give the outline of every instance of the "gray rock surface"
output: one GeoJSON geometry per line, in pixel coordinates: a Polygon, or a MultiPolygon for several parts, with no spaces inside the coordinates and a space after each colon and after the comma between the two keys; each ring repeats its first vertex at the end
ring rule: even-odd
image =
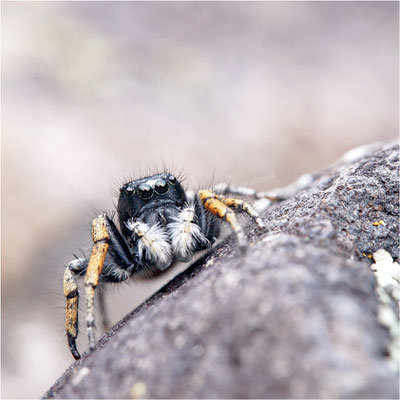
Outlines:
{"type": "MultiPolygon", "coordinates": [[[[53,398],[399,398],[398,375],[390,363],[393,335],[378,319],[380,300],[376,293],[377,281],[370,267],[372,253],[382,248],[398,260],[399,248],[399,147],[394,143],[360,149],[346,156],[340,163],[317,174],[309,175],[286,190],[287,201],[272,205],[264,214],[269,232],[261,234],[251,227],[247,230],[252,243],[246,255],[239,254],[231,237],[192,265],[120,322],[99,341],[97,350],[74,363],[43,397],[53,398]]],[[[393,302],[389,305],[398,314],[397,303],[393,302]]]]}

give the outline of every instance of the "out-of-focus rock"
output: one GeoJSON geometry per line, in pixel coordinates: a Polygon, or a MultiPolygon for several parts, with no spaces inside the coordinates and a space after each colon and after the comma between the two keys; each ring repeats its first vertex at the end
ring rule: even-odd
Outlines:
{"type": "MultiPolygon", "coordinates": [[[[251,227],[248,232],[252,242],[246,255],[238,253],[233,238],[229,238],[191,266],[119,323],[100,340],[96,351],[73,364],[44,396],[51,398],[330,398],[399,398],[398,376],[392,364],[394,332],[378,318],[382,305],[382,296],[377,295],[379,287],[371,267],[373,254],[381,248],[396,260],[399,250],[398,218],[399,208],[399,148],[395,143],[357,151],[333,167],[302,180],[302,187],[287,189],[288,199],[272,206],[264,213],[269,232],[261,234],[251,227]]],[[[397,303],[389,299],[386,305],[398,316],[397,303]]]]}

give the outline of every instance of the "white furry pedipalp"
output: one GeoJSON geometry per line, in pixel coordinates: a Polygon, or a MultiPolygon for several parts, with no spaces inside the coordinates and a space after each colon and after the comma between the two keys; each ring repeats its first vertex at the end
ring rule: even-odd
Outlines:
{"type": "Polygon", "coordinates": [[[172,248],[176,258],[181,261],[190,261],[197,243],[200,243],[204,245],[208,244],[208,241],[201,231],[199,226],[194,222],[196,217],[195,212],[194,205],[190,204],[179,213],[178,217],[174,219],[174,222],[168,224],[168,230],[171,238],[172,248]]]}
{"type": "Polygon", "coordinates": [[[138,252],[140,260],[145,260],[154,265],[161,271],[165,270],[172,264],[173,258],[171,246],[167,232],[162,226],[158,224],[150,226],[145,223],[141,222],[128,221],[126,225],[138,238],[138,252]]]}

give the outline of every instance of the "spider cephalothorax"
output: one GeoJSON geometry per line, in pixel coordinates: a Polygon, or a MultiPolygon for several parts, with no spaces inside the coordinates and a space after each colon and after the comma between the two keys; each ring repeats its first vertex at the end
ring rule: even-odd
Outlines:
{"type": "Polygon", "coordinates": [[[94,329],[94,293],[99,282],[121,282],[133,277],[149,277],[157,275],[168,269],[177,261],[190,261],[195,253],[210,247],[219,235],[221,221],[225,220],[229,223],[236,236],[240,249],[244,250],[248,243],[243,229],[238,222],[232,209],[246,213],[253,219],[260,229],[264,229],[264,223],[258,215],[248,203],[228,196],[233,194],[250,195],[255,198],[261,198],[261,194],[245,188],[220,185],[217,193],[211,190],[201,190],[196,193],[185,191],[176,177],[168,172],[164,172],[128,182],[121,187],[117,208],[119,229],[107,214],[101,214],[93,220],[92,237],[94,244],[90,259],[78,258],[69,263],[64,275],[64,294],[66,298],[66,329],[70,350],[76,359],[81,358],[75,344],[78,333],[78,288],[75,277],[85,275],[86,317],[89,345],[91,350],[95,348],[94,329]]]}
{"type": "Polygon", "coordinates": [[[174,175],[167,173],[162,173],[145,178],[129,182],[121,188],[117,209],[121,232],[141,261],[155,274],[168,268],[174,260],[189,261],[194,251],[205,249],[219,234],[219,225],[214,215],[210,213],[206,213],[199,200],[193,199],[188,200],[185,191],[174,175]]]}

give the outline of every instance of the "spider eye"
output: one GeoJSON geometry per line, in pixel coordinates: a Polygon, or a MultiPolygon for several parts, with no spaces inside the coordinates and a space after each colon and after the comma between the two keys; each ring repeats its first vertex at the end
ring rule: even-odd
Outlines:
{"type": "Polygon", "coordinates": [[[167,193],[169,189],[168,183],[163,179],[158,179],[160,180],[157,180],[154,186],[155,192],[161,195],[167,193]]]}
{"type": "Polygon", "coordinates": [[[153,194],[153,190],[151,186],[148,184],[144,183],[139,186],[138,191],[139,197],[142,199],[149,199],[153,194]]]}
{"type": "Polygon", "coordinates": [[[177,182],[177,178],[175,176],[171,175],[168,177],[168,181],[173,185],[177,182]]]}
{"type": "Polygon", "coordinates": [[[135,193],[135,189],[132,187],[126,187],[125,192],[126,196],[129,197],[133,196],[135,193]]]}

